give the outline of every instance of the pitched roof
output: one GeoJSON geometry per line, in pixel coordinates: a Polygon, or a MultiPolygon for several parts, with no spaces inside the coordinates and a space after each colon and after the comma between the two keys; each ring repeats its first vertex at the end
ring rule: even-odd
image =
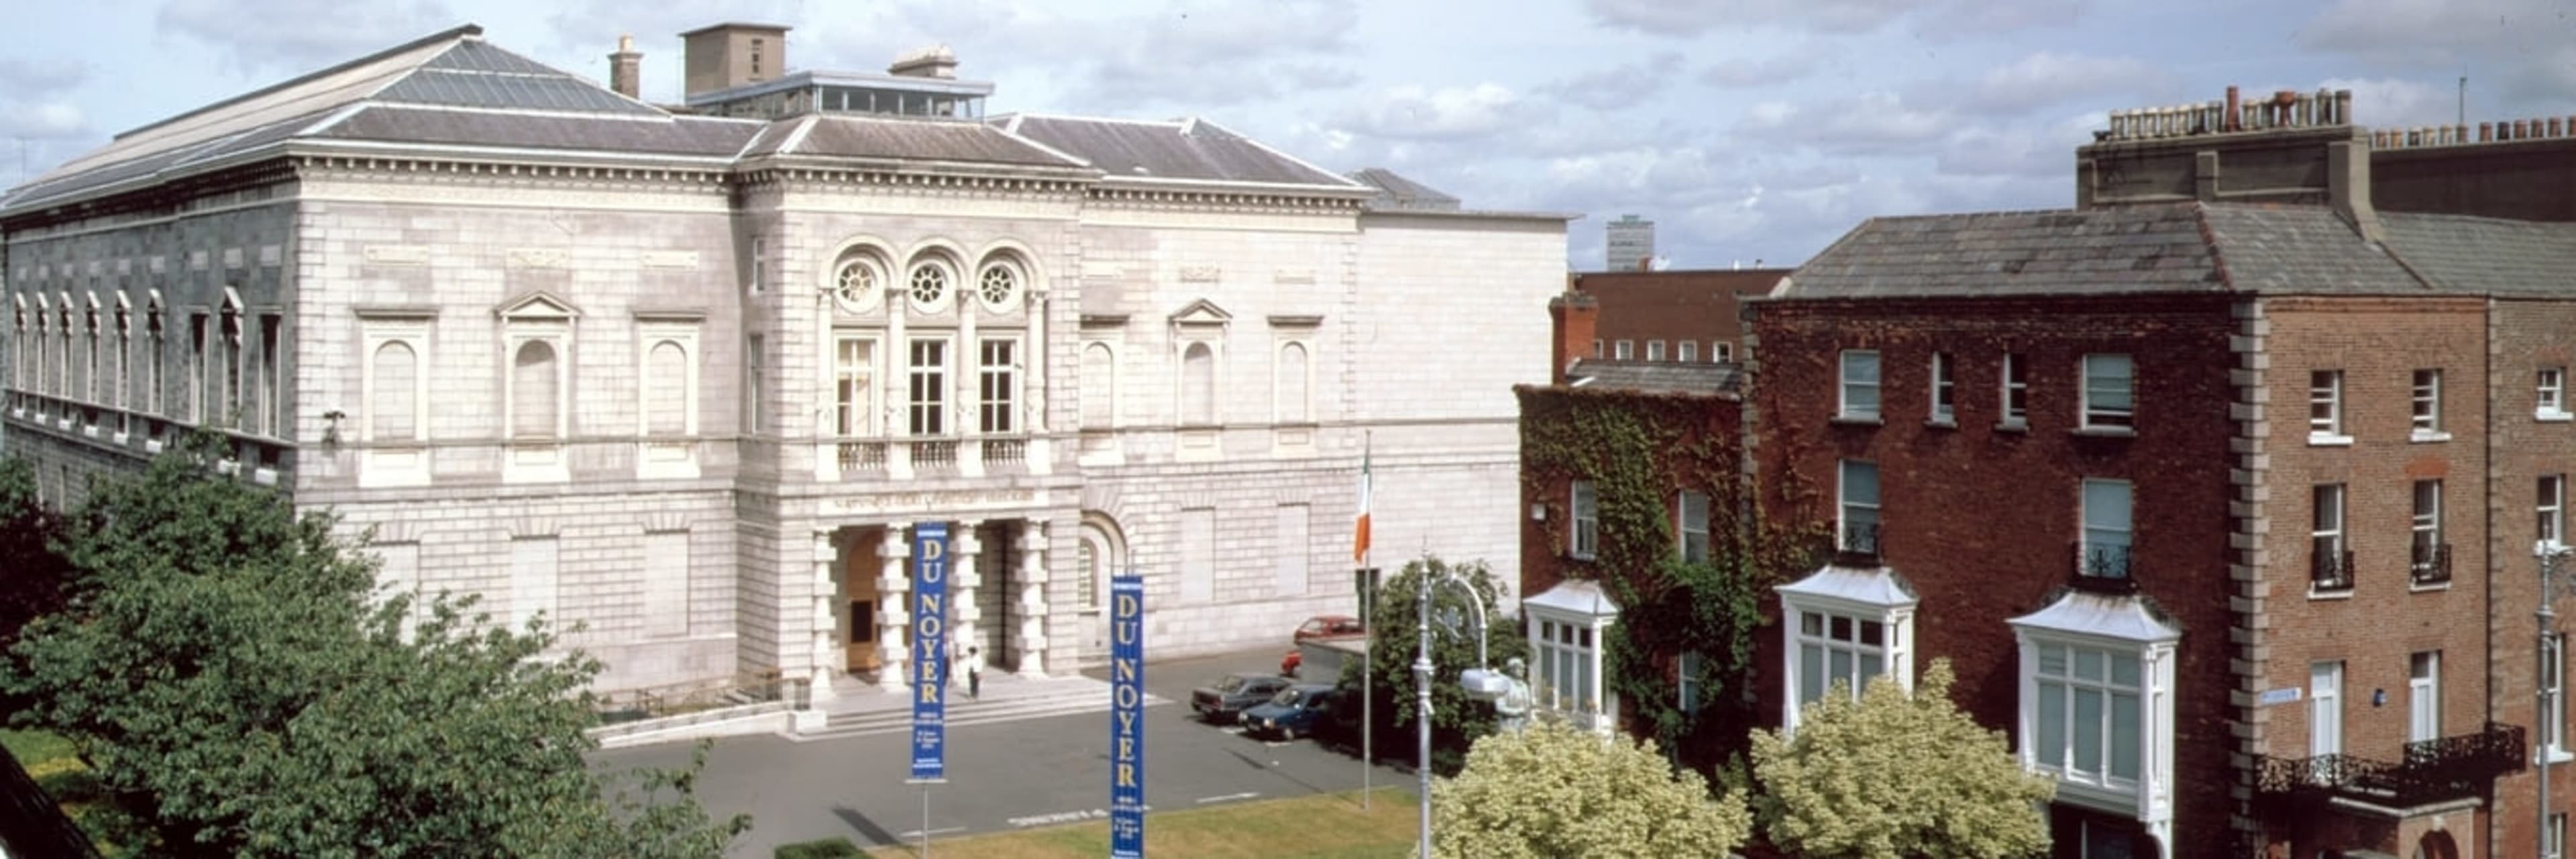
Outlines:
{"type": "Polygon", "coordinates": [[[1104,172],[1108,181],[1176,181],[1313,186],[1360,191],[1368,187],[1285,154],[1205,120],[1148,121],[1021,114],[996,117],[992,120],[1005,130],[1086,161],[1104,172]]]}
{"type": "Polygon", "coordinates": [[[783,125],[798,126],[787,133],[767,132],[744,156],[781,155],[903,159],[1080,168],[1081,162],[990,125],[965,122],[940,122],[852,115],[815,114],[779,121],[783,125]]]}
{"type": "Polygon", "coordinates": [[[1568,385],[1594,388],[1685,393],[1732,393],[1738,390],[1740,366],[1729,363],[1623,361],[1587,358],[1575,361],[1567,371],[1568,385]]]}
{"type": "Polygon", "coordinates": [[[1455,211],[1460,208],[1461,198],[1434,189],[1384,168],[1364,168],[1350,174],[1350,178],[1378,190],[1365,205],[1371,209],[1455,211]]]}
{"type": "Polygon", "coordinates": [[[2568,273],[2576,270],[2576,224],[2531,222],[2467,216],[2382,212],[2380,218],[2387,238],[2407,263],[2426,279],[2446,290],[2493,295],[2568,295],[2568,273]]]}

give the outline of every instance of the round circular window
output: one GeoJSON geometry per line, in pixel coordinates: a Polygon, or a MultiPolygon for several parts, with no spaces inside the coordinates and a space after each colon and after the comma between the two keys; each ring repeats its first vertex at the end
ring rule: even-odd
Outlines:
{"type": "Polygon", "coordinates": [[[910,298],[918,308],[931,308],[940,305],[947,296],[949,288],[949,275],[946,269],[934,263],[922,263],[914,267],[909,279],[908,292],[910,298]]]}
{"type": "Polygon", "coordinates": [[[1008,310],[1016,297],[1019,287],[1019,276],[1016,270],[1007,265],[995,263],[986,266],[979,277],[978,292],[985,305],[994,310],[1008,310]]]}
{"type": "Polygon", "coordinates": [[[852,310],[872,305],[878,296],[881,285],[877,268],[866,259],[853,257],[843,261],[836,270],[833,283],[833,294],[837,301],[852,310]]]}

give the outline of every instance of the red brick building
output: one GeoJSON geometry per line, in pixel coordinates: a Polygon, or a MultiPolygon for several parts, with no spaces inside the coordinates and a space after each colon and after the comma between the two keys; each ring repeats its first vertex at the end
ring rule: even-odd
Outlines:
{"type": "Polygon", "coordinates": [[[1598,301],[1598,323],[1589,357],[1597,359],[1656,362],[1736,362],[1741,343],[1740,301],[1767,293],[1791,270],[1776,268],[1719,270],[1618,271],[1572,274],[1570,290],[1598,301]]]}
{"type": "MultiPolygon", "coordinates": [[[[2540,654],[2535,541],[2566,540],[2566,474],[2576,438],[2566,385],[2576,346],[2576,226],[2480,216],[2474,195],[2425,203],[2425,185],[2375,196],[2371,176],[2395,145],[2349,123],[2349,95],[2324,93],[2122,114],[2078,154],[2078,206],[2070,210],[1879,218],[1860,225],[1751,306],[1741,385],[1747,486],[1771,519],[1833,523],[1836,560],[1781,588],[1759,691],[1784,725],[1835,680],[1911,679],[1934,657],[1955,664],[1959,705],[2009,736],[2024,765],[2060,778],[2051,818],[2059,856],[2534,856],[2542,839],[2533,761],[2570,762],[2566,703],[2542,713],[2534,689],[2564,683],[2565,659],[2540,654]],[[2379,211],[2373,199],[2446,212],[2379,211]]],[[[2466,169],[2502,143],[2458,142],[2409,152],[2410,171],[2466,169]]],[[[2555,825],[2576,798],[2575,766],[2556,766],[2551,789],[2555,825]]],[[[1551,569],[1535,554],[1568,554],[1563,540],[1540,528],[1525,548],[1524,571],[1551,569]]],[[[2494,214],[2534,217],[2530,195],[2499,196],[2494,214]]]]}

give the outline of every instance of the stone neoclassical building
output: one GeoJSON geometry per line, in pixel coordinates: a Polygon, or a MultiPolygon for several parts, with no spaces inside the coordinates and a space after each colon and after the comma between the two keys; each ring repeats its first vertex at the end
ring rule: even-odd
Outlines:
{"type": "Polygon", "coordinates": [[[639,56],[620,50],[607,88],[494,46],[465,26],[139,128],[12,191],[5,199],[6,453],[35,460],[49,501],[75,503],[92,475],[132,467],[195,427],[226,434],[239,472],[367,530],[393,583],[482,594],[496,615],[581,622],[571,641],[607,662],[603,690],[698,681],[777,669],[825,698],[903,682],[907,535],[913,522],[952,523],[960,643],[981,646],[997,669],[1043,675],[1102,659],[1106,576],[1131,567],[1148,577],[1153,650],[1168,654],[1279,642],[1303,615],[1349,608],[1350,527],[1364,442],[1373,453],[1378,556],[1484,557],[1517,581],[1515,383],[1545,380],[1545,322],[1524,310],[1563,288],[1566,215],[1478,212],[1379,170],[1348,179],[1207,122],[984,114],[991,84],[956,79],[945,49],[911,55],[886,74],[784,71],[785,28],[726,24],[687,34],[687,106],[655,106],[634,98],[639,56]]]}

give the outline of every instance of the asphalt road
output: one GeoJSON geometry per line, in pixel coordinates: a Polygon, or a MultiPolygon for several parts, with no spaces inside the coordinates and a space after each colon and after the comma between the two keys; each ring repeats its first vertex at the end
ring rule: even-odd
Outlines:
{"type": "MultiPolygon", "coordinates": [[[[897,733],[800,743],[778,737],[734,737],[715,744],[697,790],[702,805],[712,814],[751,813],[755,827],[730,854],[748,859],[769,859],[778,844],[842,836],[862,846],[915,841],[924,828],[922,788],[907,784],[909,735],[897,733]]],[[[1099,712],[950,728],[947,784],[930,787],[929,831],[934,841],[945,837],[1105,818],[1108,792],[1108,717],[1105,699],[1099,712]]],[[[1147,691],[1173,703],[1145,709],[1147,805],[1157,811],[1357,789],[1363,780],[1357,760],[1323,750],[1310,741],[1262,742],[1196,720],[1187,705],[1189,689],[1232,671],[1274,671],[1285,647],[1147,666],[1147,691]]],[[[597,753],[593,763],[607,767],[684,765],[692,746],[677,743],[597,753]]],[[[1372,772],[1375,785],[1412,784],[1414,776],[1379,766],[1372,772]]]]}

